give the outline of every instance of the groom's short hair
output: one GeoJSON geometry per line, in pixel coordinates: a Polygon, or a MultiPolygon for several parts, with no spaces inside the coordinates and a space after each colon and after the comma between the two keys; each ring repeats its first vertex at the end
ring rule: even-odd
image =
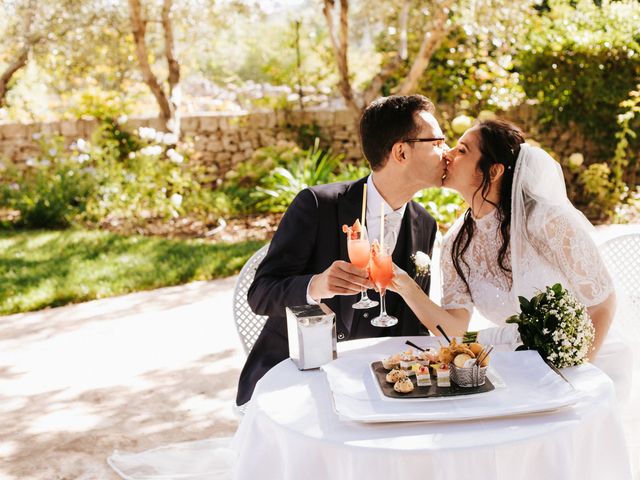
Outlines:
{"type": "Polygon", "coordinates": [[[424,110],[434,115],[435,108],[432,102],[427,97],[420,95],[410,95],[408,96],[394,96],[382,97],[372,102],[364,111],[360,120],[360,138],[363,152],[370,165],[371,169],[375,171],[384,167],[394,144],[405,139],[416,136],[419,132],[419,128],[416,124],[415,115],[424,110]]]}

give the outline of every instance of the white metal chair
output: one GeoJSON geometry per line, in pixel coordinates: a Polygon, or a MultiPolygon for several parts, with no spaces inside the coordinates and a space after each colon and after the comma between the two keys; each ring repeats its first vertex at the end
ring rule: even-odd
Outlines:
{"type": "Polygon", "coordinates": [[[233,299],[233,316],[237,331],[242,343],[245,354],[248,354],[261,332],[268,316],[255,315],[249,306],[247,300],[248,289],[253,281],[257,267],[259,266],[266,254],[269,246],[268,243],[254,253],[245,264],[242,269],[235,287],[233,299]]]}
{"type": "Polygon", "coordinates": [[[613,238],[603,243],[600,247],[601,254],[613,278],[619,298],[617,321],[620,321],[620,325],[629,341],[640,340],[640,233],[632,233],[613,238]]]}

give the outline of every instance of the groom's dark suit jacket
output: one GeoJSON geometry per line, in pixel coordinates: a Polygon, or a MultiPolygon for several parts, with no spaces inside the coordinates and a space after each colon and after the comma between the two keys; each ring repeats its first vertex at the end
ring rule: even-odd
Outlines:
{"type": "MultiPolygon", "coordinates": [[[[285,307],[307,304],[307,286],[312,276],[322,272],[338,259],[349,261],[346,235],[341,228],[342,224],[352,225],[361,214],[364,179],[353,182],[344,182],[311,187],[300,192],[285,213],[269,247],[268,253],[258,268],[248,294],[249,305],[255,313],[269,317],[258,339],[250,352],[240,376],[236,403],[241,406],[250,399],[257,381],[271,368],[288,357],[288,346],[285,307]]],[[[379,306],[368,310],[355,310],[351,307],[358,296],[338,296],[323,300],[336,314],[336,328],[339,341],[371,337],[420,335],[429,334],[398,294],[387,292],[387,312],[399,318],[399,322],[395,327],[381,328],[372,326],[369,321],[379,313],[379,306]]],[[[413,276],[415,268],[409,257],[420,250],[431,255],[437,229],[436,221],[417,203],[409,202],[405,211],[392,261],[413,276]]],[[[430,276],[419,278],[420,286],[429,293],[430,276]]],[[[378,299],[378,293],[370,291],[370,298],[378,299]]]]}

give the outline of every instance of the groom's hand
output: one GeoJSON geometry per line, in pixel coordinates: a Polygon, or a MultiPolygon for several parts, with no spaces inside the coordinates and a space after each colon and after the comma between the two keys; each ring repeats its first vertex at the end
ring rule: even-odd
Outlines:
{"type": "Polygon", "coordinates": [[[361,292],[362,288],[372,288],[373,286],[368,277],[367,270],[359,268],[348,262],[337,260],[327,269],[323,272],[313,277],[310,283],[308,291],[310,296],[314,299],[332,298],[336,295],[353,295],[361,292]]]}

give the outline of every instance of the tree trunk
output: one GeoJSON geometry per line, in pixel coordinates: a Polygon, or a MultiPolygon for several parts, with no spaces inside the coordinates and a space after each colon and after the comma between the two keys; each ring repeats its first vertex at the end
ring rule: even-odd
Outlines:
{"type": "Polygon", "coordinates": [[[32,36],[31,31],[36,8],[36,0],[31,0],[26,9],[23,20],[23,45],[17,57],[5,70],[0,77],[0,108],[5,105],[5,100],[8,89],[8,84],[15,73],[26,65],[31,48],[40,40],[41,36],[32,36]]]}
{"type": "Polygon", "coordinates": [[[340,22],[339,41],[336,37],[334,29],[334,24],[332,16],[332,11],[335,4],[335,0],[324,0],[323,11],[327,24],[328,34],[338,69],[339,76],[338,87],[348,109],[352,114],[357,125],[358,124],[363,108],[357,104],[354,95],[353,89],[350,82],[348,64],[348,14],[349,4],[348,0],[340,0],[340,22]]]}
{"type": "Polygon", "coordinates": [[[172,130],[174,133],[179,134],[180,128],[179,107],[181,98],[180,79],[180,65],[174,54],[174,43],[172,25],[170,18],[170,13],[172,5],[172,0],[164,0],[162,10],[162,25],[164,30],[165,44],[165,53],[168,65],[169,98],[174,116],[173,119],[174,122],[172,130]]]}
{"type": "Polygon", "coordinates": [[[174,131],[169,127],[172,127],[175,112],[162,87],[150,67],[148,57],[148,51],[145,39],[147,21],[142,18],[141,5],[139,0],[129,0],[130,10],[130,17],[138,61],[144,80],[154,96],[160,109],[160,118],[169,131],[174,131]]]}
{"type": "Polygon", "coordinates": [[[4,106],[5,97],[8,90],[8,85],[12,77],[17,71],[25,66],[27,62],[29,51],[31,47],[30,45],[25,45],[21,50],[19,55],[17,59],[7,67],[0,77],[0,108],[4,106]]]}
{"type": "Polygon", "coordinates": [[[399,95],[408,95],[414,93],[418,85],[419,81],[429,64],[431,58],[435,52],[449,33],[451,28],[445,25],[448,19],[449,12],[450,0],[443,3],[436,11],[435,19],[424,36],[418,54],[415,59],[408,74],[401,84],[395,89],[395,93],[399,95]]]}

